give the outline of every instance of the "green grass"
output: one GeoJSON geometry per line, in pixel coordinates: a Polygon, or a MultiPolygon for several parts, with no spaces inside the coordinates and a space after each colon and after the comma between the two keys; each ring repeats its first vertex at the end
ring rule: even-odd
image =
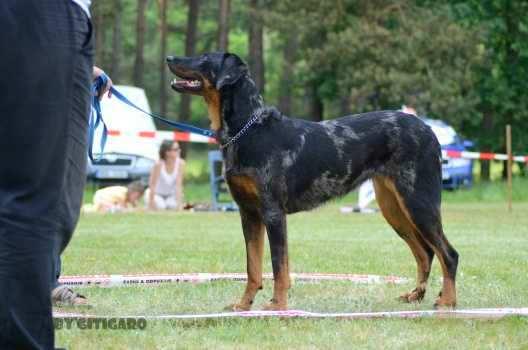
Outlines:
{"type": "MultiPolygon", "coordinates": [[[[358,321],[314,320],[232,320],[189,322],[151,321],[144,331],[64,329],[57,331],[57,345],[73,349],[220,348],[357,348],[498,349],[528,349],[528,319],[511,318],[497,321],[444,320],[364,320],[358,321]]],[[[146,213],[103,215],[83,215],[73,240],[64,255],[63,274],[173,273],[182,272],[245,272],[245,253],[238,213],[185,213],[146,213]]],[[[443,208],[445,232],[460,254],[458,292],[459,308],[497,307],[527,307],[528,202],[515,202],[513,213],[508,213],[503,202],[459,203],[455,200],[447,200],[443,208]]],[[[339,214],[340,204],[353,200],[349,197],[314,211],[290,216],[288,221],[291,270],[297,272],[317,272],[391,274],[415,278],[415,264],[409,249],[392,231],[379,215],[339,214]]],[[[82,289],[94,307],[87,312],[99,315],[147,315],[218,312],[241,296],[245,284],[238,282],[217,282],[198,284],[173,284],[164,286],[108,288],[91,287],[82,289]]],[[[322,312],[340,312],[430,309],[440,288],[440,268],[435,260],[429,291],[421,305],[400,304],[396,299],[399,294],[413,288],[412,281],[406,285],[359,285],[343,282],[295,283],[290,292],[290,308],[322,312]]],[[[259,309],[272,297],[272,284],[268,280],[255,302],[255,309],[259,309]]],[[[266,249],[265,270],[271,271],[269,253],[266,249]]]]}
{"type": "MultiPolygon", "coordinates": [[[[471,189],[462,189],[455,191],[443,191],[443,201],[451,203],[452,202],[462,203],[467,202],[501,202],[505,203],[507,199],[507,187],[506,182],[500,181],[495,181],[491,182],[476,182],[471,189]]],[[[517,177],[513,179],[512,188],[512,202],[528,202],[528,178],[517,177]]]]}

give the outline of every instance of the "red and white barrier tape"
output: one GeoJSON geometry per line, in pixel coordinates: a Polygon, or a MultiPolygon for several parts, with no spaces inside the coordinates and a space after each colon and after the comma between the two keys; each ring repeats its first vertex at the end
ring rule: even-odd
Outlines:
{"type": "MultiPolygon", "coordinates": [[[[206,143],[212,144],[217,143],[215,138],[183,132],[165,131],[141,131],[130,134],[125,134],[130,136],[156,139],[161,140],[168,139],[181,142],[206,143]]],[[[503,154],[480,152],[457,151],[453,150],[442,150],[442,158],[484,159],[482,160],[507,160],[509,155],[503,154]]],[[[513,156],[513,160],[516,162],[521,162],[528,163],[528,156],[513,156]]],[[[126,135],[118,130],[109,130],[107,135],[113,137],[126,135]]]]}
{"type": "Polygon", "coordinates": [[[77,313],[54,312],[53,317],[59,319],[75,319],[80,318],[84,319],[105,318],[125,319],[134,318],[136,319],[143,318],[147,320],[203,320],[229,318],[291,318],[320,319],[325,318],[354,320],[355,319],[373,319],[396,318],[412,319],[417,318],[452,318],[475,319],[496,319],[511,316],[528,317],[528,308],[489,308],[485,309],[442,310],[389,311],[373,312],[331,313],[323,313],[311,312],[300,310],[274,311],[255,311],[200,314],[162,315],[146,315],[124,316],[98,315],[92,315],[77,313]]]}
{"type": "MultiPolygon", "coordinates": [[[[442,150],[442,158],[457,158],[472,159],[495,160],[508,160],[508,155],[506,154],[487,153],[477,152],[460,151],[448,150],[442,150]]],[[[517,162],[524,162],[528,163],[528,156],[514,156],[513,160],[517,162]]]]}
{"type": "MultiPolygon", "coordinates": [[[[121,286],[143,284],[154,284],[173,283],[190,282],[195,283],[217,281],[221,280],[242,281],[247,281],[247,274],[243,273],[183,273],[179,274],[148,274],[126,275],[102,275],[80,276],[60,276],[59,283],[70,286],[87,286],[91,285],[102,286],[121,286]]],[[[401,284],[407,283],[409,280],[403,277],[356,274],[335,274],[313,273],[291,273],[291,277],[296,281],[345,281],[357,283],[372,283],[376,284],[380,283],[401,284]]],[[[264,279],[271,279],[274,277],[269,272],[262,275],[264,279]]]]}
{"type": "Polygon", "coordinates": [[[125,136],[146,138],[162,140],[168,139],[181,142],[206,143],[212,144],[217,143],[215,138],[184,132],[164,131],[142,131],[131,133],[124,133],[118,130],[108,130],[108,137],[114,137],[125,136]]]}

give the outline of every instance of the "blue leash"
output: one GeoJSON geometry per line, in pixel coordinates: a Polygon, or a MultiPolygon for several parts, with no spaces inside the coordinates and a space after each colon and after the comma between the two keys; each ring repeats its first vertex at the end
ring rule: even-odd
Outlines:
{"type": "Polygon", "coordinates": [[[103,126],[103,131],[102,136],[100,142],[100,154],[102,154],[106,143],[108,130],[106,125],[103,120],[102,115],[98,93],[101,88],[105,86],[108,80],[107,76],[103,74],[97,78],[94,82],[92,86],[92,106],[89,120],[88,137],[88,154],[89,158],[92,162],[92,164],[94,160],[93,155],[93,143],[95,131],[101,122],[103,126]]]}
{"type": "MultiPolygon", "coordinates": [[[[94,82],[92,88],[92,107],[93,107],[89,122],[89,159],[93,162],[92,146],[95,130],[102,122],[103,128],[103,132],[100,143],[102,155],[107,137],[107,128],[102,117],[98,92],[108,83],[108,76],[105,74],[101,74],[94,82]]],[[[208,137],[214,137],[215,133],[210,130],[197,127],[187,124],[170,120],[169,120],[158,114],[154,113],[150,113],[144,110],[133,103],[114,87],[111,87],[110,92],[118,99],[129,106],[138,110],[149,116],[162,122],[176,129],[183,131],[197,134],[208,137]]]]}

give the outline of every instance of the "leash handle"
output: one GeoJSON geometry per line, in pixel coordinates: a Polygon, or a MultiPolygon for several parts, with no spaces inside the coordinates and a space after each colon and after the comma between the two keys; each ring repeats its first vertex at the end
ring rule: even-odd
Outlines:
{"type": "Polygon", "coordinates": [[[107,138],[108,130],[106,125],[102,117],[99,95],[100,90],[107,84],[108,80],[108,76],[104,73],[95,79],[92,85],[92,106],[90,115],[89,119],[88,138],[88,156],[92,163],[94,162],[93,151],[93,144],[95,131],[102,122],[103,128],[102,136],[100,142],[100,151],[99,155],[103,153],[107,138]]]}

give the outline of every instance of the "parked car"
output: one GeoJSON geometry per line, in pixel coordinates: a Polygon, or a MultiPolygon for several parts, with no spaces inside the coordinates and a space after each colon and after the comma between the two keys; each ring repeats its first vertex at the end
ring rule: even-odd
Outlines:
{"type": "MultiPolygon", "coordinates": [[[[93,147],[94,162],[88,161],[87,173],[88,179],[99,183],[103,182],[110,183],[123,183],[135,180],[141,180],[146,183],[151,169],[158,157],[159,141],[156,137],[156,128],[153,120],[148,116],[122,102],[115,97],[109,98],[105,96],[101,102],[102,115],[108,129],[108,138],[102,155],[98,157],[97,154],[101,152],[99,142],[102,132],[102,127],[96,130],[93,147]]],[[[128,86],[116,86],[114,87],[140,108],[150,112],[150,107],[144,90],[136,87],[128,86]]]]}
{"type": "MultiPolygon", "coordinates": [[[[455,158],[444,158],[442,162],[442,171],[443,189],[456,189],[460,187],[471,187],[473,180],[473,176],[472,172],[473,166],[473,161],[469,159],[455,158]]],[[[424,122],[429,125],[437,137],[443,151],[444,150],[466,151],[469,148],[473,146],[473,142],[467,140],[463,140],[450,125],[440,120],[436,120],[425,118],[423,118],[424,122]]]]}

